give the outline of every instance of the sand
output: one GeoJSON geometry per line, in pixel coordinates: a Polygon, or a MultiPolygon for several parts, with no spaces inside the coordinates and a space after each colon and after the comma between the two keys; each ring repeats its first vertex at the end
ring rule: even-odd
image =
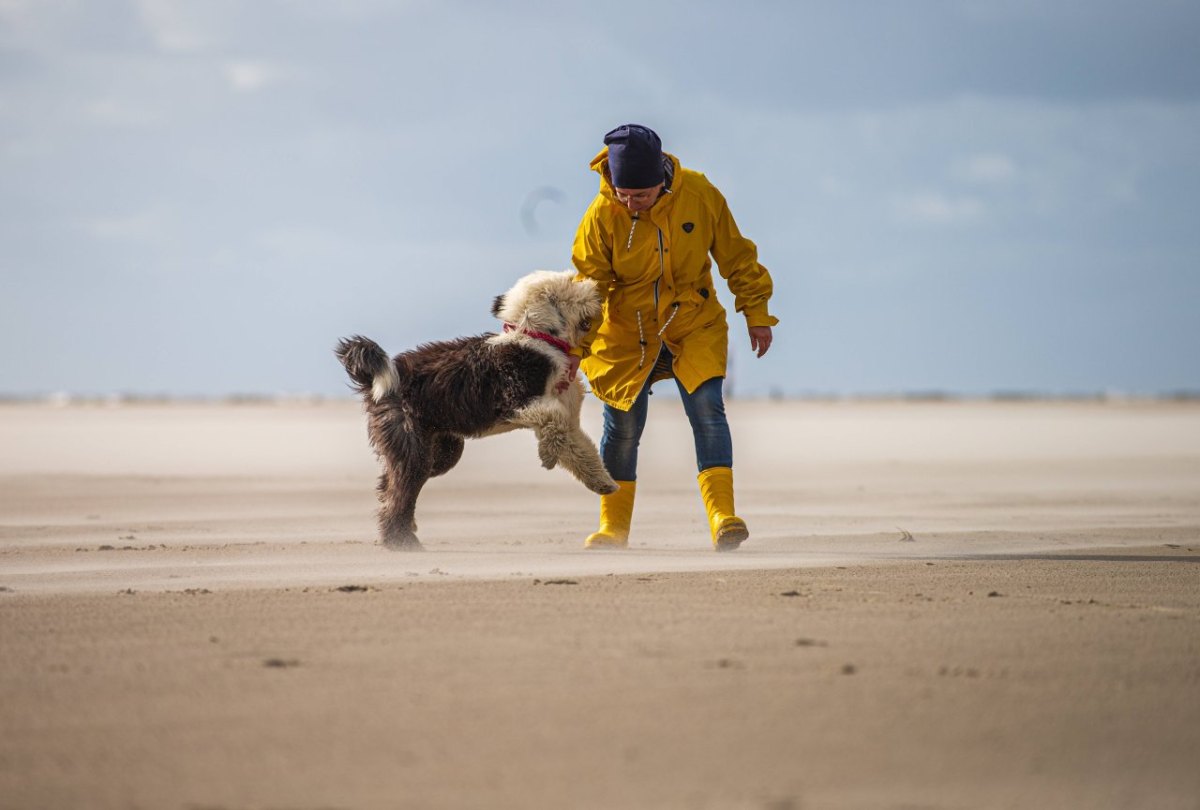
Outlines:
{"type": "MultiPolygon", "coordinates": [[[[579,543],[595,522],[596,499],[561,471],[541,471],[531,436],[519,433],[470,443],[460,467],[429,485],[417,510],[425,553],[389,553],[374,543],[374,463],[357,404],[67,406],[3,405],[0,417],[0,808],[748,807],[753,808],[1200,807],[1200,406],[1184,403],[731,403],[740,509],[754,537],[738,554],[711,552],[697,495],[688,429],[677,400],[656,396],[643,454],[631,550],[585,553],[579,543]]],[[[586,427],[598,436],[597,411],[589,406],[586,427]]]]}

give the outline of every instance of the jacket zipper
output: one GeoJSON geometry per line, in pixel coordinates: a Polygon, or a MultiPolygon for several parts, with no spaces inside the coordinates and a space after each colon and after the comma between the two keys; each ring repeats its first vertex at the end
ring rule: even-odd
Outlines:
{"type": "MultiPolygon", "coordinates": [[[[665,273],[664,243],[661,228],[657,228],[660,266],[660,275],[654,280],[653,291],[655,314],[657,315],[660,299],[659,284],[665,273]]],[[[645,363],[645,349],[647,343],[644,333],[640,308],[636,313],[639,335],[639,342],[641,350],[641,357],[637,368],[642,369],[645,363]]],[[[678,311],[679,303],[674,301],[672,313],[656,334],[659,340],[659,355],[663,344],[663,334],[678,311]]],[[[631,228],[629,241],[632,242],[632,228],[631,228]]],[[[636,217],[633,224],[636,224],[636,217]]]]}
{"type": "Polygon", "coordinates": [[[661,228],[657,228],[658,238],[658,248],[660,263],[660,275],[656,278],[653,289],[654,293],[655,310],[657,314],[659,302],[659,284],[665,273],[664,254],[663,250],[664,246],[661,228]]]}

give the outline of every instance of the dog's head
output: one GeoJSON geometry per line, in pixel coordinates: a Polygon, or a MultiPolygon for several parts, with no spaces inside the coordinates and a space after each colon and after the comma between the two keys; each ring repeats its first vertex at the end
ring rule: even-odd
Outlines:
{"type": "Polygon", "coordinates": [[[521,278],[508,292],[496,297],[491,313],[499,319],[520,329],[548,333],[575,347],[591,328],[591,323],[600,313],[600,304],[595,282],[589,279],[575,281],[575,271],[536,271],[521,278]]]}

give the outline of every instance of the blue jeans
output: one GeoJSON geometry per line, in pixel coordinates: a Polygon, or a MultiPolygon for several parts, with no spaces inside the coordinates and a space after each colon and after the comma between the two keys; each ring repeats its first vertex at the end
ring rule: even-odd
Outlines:
{"type": "MultiPolygon", "coordinates": [[[[690,396],[680,381],[675,380],[681,395],[685,411],[691,423],[694,438],[698,472],[714,467],[732,467],[732,443],[722,396],[723,377],[715,377],[703,382],[690,396]]],[[[600,450],[606,468],[616,481],[636,481],[638,447],[647,417],[650,386],[646,384],[628,412],[605,405],[603,431],[600,450]]]]}

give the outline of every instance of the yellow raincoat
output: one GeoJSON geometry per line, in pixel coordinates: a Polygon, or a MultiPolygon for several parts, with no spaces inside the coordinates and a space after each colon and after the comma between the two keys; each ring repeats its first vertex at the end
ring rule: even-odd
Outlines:
{"type": "Polygon", "coordinates": [[[712,258],[735,297],[735,309],[744,315],[748,326],[774,326],[779,321],[767,312],[773,286],[768,270],[758,263],[756,245],[741,235],[722,195],[702,173],[682,168],[675,156],[667,155],[675,167],[670,189],[649,211],[639,212],[636,224],[630,211],[616,199],[608,172],[606,147],[593,160],[590,167],[601,175],[600,191],[584,215],[575,239],[572,258],[578,277],[594,279],[603,302],[601,315],[576,352],[582,357],[581,366],[598,398],[617,409],[628,411],[648,380],[664,342],[673,355],[673,373],[690,394],[706,380],[726,374],[728,328],[725,311],[713,290],[712,258]]]}

